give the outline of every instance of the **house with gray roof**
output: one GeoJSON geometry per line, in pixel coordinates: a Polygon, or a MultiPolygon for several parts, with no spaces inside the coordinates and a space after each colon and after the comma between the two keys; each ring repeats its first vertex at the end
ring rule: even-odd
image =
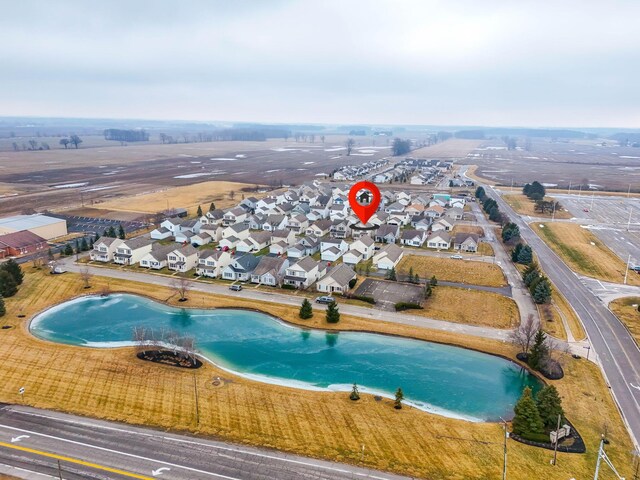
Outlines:
{"type": "Polygon", "coordinates": [[[342,263],[342,264],[332,267],[327,274],[317,281],[316,286],[317,291],[325,293],[346,293],[349,289],[349,283],[356,278],[356,273],[349,265],[342,263]]]}

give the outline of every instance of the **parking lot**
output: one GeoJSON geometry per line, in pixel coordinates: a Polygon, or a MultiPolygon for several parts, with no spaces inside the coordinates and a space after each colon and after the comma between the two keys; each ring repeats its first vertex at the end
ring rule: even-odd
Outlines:
{"type": "Polygon", "coordinates": [[[615,253],[625,262],[631,254],[631,265],[640,265],[640,198],[608,197],[587,194],[582,197],[562,195],[556,195],[561,204],[571,212],[583,225],[588,226],[589,230],[599,238],[615,253]]]}
{"type": "Polygon", "coordinates": [[[396,303],[401,302],[416,303],[420,304],[423,299],[423,287],[417,285],[413,285],[388,281],[376,280],[368,278],[364,280],[356,290],[356,295],[372,297],[376,300],[376,307],[385,310],[394,311],[396,303]]]}
{"type": "Polygon", "coordinates": [[[128,233],[147,227],[144,222],[132,221],[116,220],[101,218],[80,216],[57,214],[51,214],[55,217],[67,220],[67,229],[69,233],[79,233],[86,232],[102,234],[106,230],[113,226],[117,230],[121,224],[127,234],[128,233]]]}

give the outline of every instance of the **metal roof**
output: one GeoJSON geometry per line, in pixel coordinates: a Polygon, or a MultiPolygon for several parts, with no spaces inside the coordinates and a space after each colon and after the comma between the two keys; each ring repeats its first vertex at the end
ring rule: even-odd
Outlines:
{"type": "Polygon", "coordinates": [[[17,215],[0,219],[0,229],[12,229],[18,231],[55,224],[62,222],[66,224],[66,220],[39,214],[35,214],[33,215],[17,215]]]}

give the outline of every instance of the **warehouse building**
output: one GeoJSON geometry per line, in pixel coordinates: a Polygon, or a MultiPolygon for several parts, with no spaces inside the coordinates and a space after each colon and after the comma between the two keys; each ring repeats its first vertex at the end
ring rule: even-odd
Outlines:
{"type": "Polygon", "coordinates": [[[66,220],[35,213],[34,215],[17,215],[0,219],[0,235],[24,231],[29,231],[47,240],[67,235],[67,229],[66,220]]]}

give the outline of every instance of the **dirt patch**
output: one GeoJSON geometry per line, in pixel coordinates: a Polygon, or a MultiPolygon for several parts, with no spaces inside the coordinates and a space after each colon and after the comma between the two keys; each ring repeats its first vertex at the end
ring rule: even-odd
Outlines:
{"type": "Polygon", "coordinates": [[[384,310],[395,311],[395,304],[400,302],[413,303],[421,303],[423,296],[423,287],[406,283],[377,280],[367,278],[360,285],[356,291],[356,295],[375,298],[377,307],[384,310]]]}

